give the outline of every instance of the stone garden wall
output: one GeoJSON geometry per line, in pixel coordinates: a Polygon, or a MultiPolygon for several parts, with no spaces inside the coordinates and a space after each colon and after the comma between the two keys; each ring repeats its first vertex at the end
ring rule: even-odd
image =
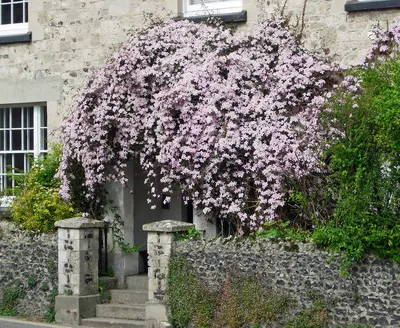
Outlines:
{"type": "Polygon", "coordinates": [[[38,316],[42,317],[52,311],[51,307],[57,290],[58,269],[57,258],[57,241],[56,234],[33,234],[11,229],[11,231],[0,226],[0,269],[0,308],[6,304],[10,297],[15,299],[13,308],[16,312],[30,316],[38,316]]]}
{"type": "Polygon", "coordinates": [[[298,299],[300,306],[310,305],[310,294],[323,296],[327,302],[329,317],[334,326],[347,327],[355,322],[373,327],[400,327],[400,266],[391,262],[378,260],[372,257],[367,258],[359,264],[352,268],[349,278],[345,279],[339,273],[339,260],[328,253],[317,249],[313,244],[295,244],[288,242],[274,242],[261,240],[254,243],[232,239],[219,239],[208,241],[189,241],[179,242],[175,248],[176,252],[185,256],[197,271],[199,278],[204,279],[211,287],[222,283],[228,275],[241,273],[258,277],[267,285],[274,286],[298,299]]]}

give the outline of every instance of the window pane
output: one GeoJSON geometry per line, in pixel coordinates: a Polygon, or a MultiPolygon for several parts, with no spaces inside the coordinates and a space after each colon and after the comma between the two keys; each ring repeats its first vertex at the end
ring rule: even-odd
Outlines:
{"type": "Polygon", "coordinates": [[[22,23],[24,22],[23,7],[23,3],[16,3],[18,4],[14,4],[13,21],[14,25],[16,23],[22,23]]]}
{"type": "Polygon", "coordinates": [[[10,127],[9,122],[10,124],[10,110],[11,109],[8,108],[4,109],[4,118],[5,128],[9,128],[10,127]]]}
{"type": "Polygon", "coordinates": [[[0,108],[0,129],[3,128],[4,128],[4,121],[5,113],[4,109],[0,108]]]}
{"type": "Polygon", "coordinates": [[[24,109],[24,127],[33,128],[33,107],[27,107],[25,108],[24,109]]]}
{"type": "Polygon", "coordinates": [[[7,173],[8,172],[8,170],[9,172],[12,167],[12,155],[10,154],[6,154],[5,157],[5,164],[7,173]]]}
{"type": "Polygon", "coordinates": [[[22,110],[21,108],[12,108],[12,128],[21,128],[22,110]]]}
{"type": "Polygon", "coordinates": [[[25,159],[26,161],[26,169],[29,170],[30,170],[31,167],[33,163],[30,162],[33,162],[34,159],[33,154],[27,154],[25,159]]]}
{"type": "Polygon", "coordinates": [[[27,143],[28,137],[28,130],[23,130],[23,150],[29,150],[27,149],[28,145],[28,141],[27,143]]]}
{"type": "Polygon", "coordinates": [[[28,123],[27,127],[33,128],[34,126],[34,109],[33,107],[29,107],[27,108],[28,114],[28,123]]]}
{"type": "Polygon", "coordinates": [[[10,0],[1,0],[1,3],[9,3],[12,1],[10,0]]]}
{"type": "Polygon", "coordinates": [[[4,145],[5,131],[0,131],[0,151],[4,151],[4,145]]]}
{"type": "Polygon", "coordinates": [[[28,130],[28,140],[27,144],[28,146],[28,150],[29,150],[33,151],[34,149],[34,133],[33,129],[29,129],[31,130],[28,130]]]}
{"type": "Polygon", "coordinates": [[[2,25],[11,24],[11,4],[9,5],[2,5],[1,16],[1,23],[2,25]]]}
{"type": "Polygon", "coordinates": [[[14,157],[14,168],[16,173],[23,173],[24,171],[25,158],[25,154],[15,154],[14,157]]]}
{"type": "Polygon", "coordinates": [[[41,111],[41,123],[40,127],[47,127],[47,109],[46,107],[42,107],[40,113],[41,111]]]}
{"type": "Polygon", "coordinates": [[[47,129],[43,128],[45,129],[41,129],[41,146],[40,150],[47,150],[48,145],[47,144],[47,129]]]}
{"type": "Polygon", "coordinates": [[[28,4],[26,1],[25,6],[25,18],[24,22],[28,22],[28,4]]]}
{"type": "Polygon", "coordinates": [[[20,130],[13,130],[12,133],[12,150],[22,150],[22,140],[21,135],[22,131],[20,130]]]}
{"type": "Polygon", "coordinates": [[[4,136],[5,136],[4,141],[5,149],[3,149],[7,151],[10,150],[10,135],[9,137],[10,131],[8,130],[6,131],[4,131],[4,136]]]}

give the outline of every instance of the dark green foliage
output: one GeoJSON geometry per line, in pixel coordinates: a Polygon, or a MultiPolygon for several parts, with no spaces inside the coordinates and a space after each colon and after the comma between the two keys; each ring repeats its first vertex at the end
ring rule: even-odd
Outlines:
{"type": "Polygon", "coordinates": [[[187,261],[184,257],[175,254],[171,258],[169,265],[169,273],[167,281],[167,287],[168,303],[170,311],[170,321],[174,327],[186,327],[192,321],[196,323],[196,327],[210,327],[217,302],[217,295],[209,291],[207,287],[198,280],[187,261]]]}
{"type": "Polygon", "coordinates": [[[269,326],[291,328],[321,328],[326,327],[328,320],[328,305],[323,297],[310,297],[313,301],[312,305],[301,312],[299,316],[292,318],[290,314],[297,305],[292,297],[282,292],[264,285],[257,278],[232,273],[221,286],[212,289],[198,278],[195,272],[184,256],[179,254],[173,254],[169,266],[169,274],[167,280],[167,300],[170,312],[169,320],[173,327],[183,328],[192,325],[193,327],[214,328],[226,327],[233,328],[269,326]]]}
{"type": "Polygon", "coordinates": [[[222,289],[219,293],[220,294],[214,327],[229,327],[233,328],[250,327],[260,327],[262,323],[267,325],[280,319],[285,314],[286,314],[294,302],[290,297],[270,288],[266,288],[260,281],[252,277],[237,276],[227,279],[222,289]]]}
{"type": "Polygon", "coordinates": [[[15,307],[17,303],[20,298],[24,297],[26,292],[22,285],[17,285],[19,286],[14,286],[6,288],[3,289],[3,295],[2,302],[0,305],[0,315],[14,316],[18,314],[18,313],[15,309],[15,307]]]}
{"type": "Polygon", "coordinates": [[[320,225],[314,234],[313,241],[333,249],[345,252],[347,265],[368,253],[375,253],[378,257],[391,258],[400,263],[400,190],[399,186],[400,178],[400,63],[394,59],[373,66],[352,72],[353,76],[362,79],[360,91],[353,93],[344,88],[339,91],[332,103],[332,110],[327,112],[323,119],[328,129],[334,129],[338,132],[330,142],[326,155],[332,174],[331,187],[335,198],[334,218],[326,225],[320,225]]]}
{"type": "Polygon", "coordinates": [[[31,169],[27,174],[16,177],[17,186],[13,190],[16,197],[13,202],[11,208],[12,219],[24,229],[35,231],[50,232],[55,230],[54,224],[56,221],[73,217],[77,214],[72,205],[63,201],[58,192],[60,183],[58,179],[54,177],[57,171],[61,158],[61,146],[54,146],[51,152],[48,153],[45,158],[35,161],[31,169]]]}
{"type": "Polygon", "coordinates": [[[49,296],[49,304],[47,308],[47,312],[44,314],[44,318],[45,322],[52,323],[50,322],[55,322],[55,299],[58,294],[58,292],[57,288],[53,288],[50,295],[49,296]]]}
{"type": "Polygon", "coordinates": [[[313,302],[310,307],[305,308],[299,315],[289,321],[285,326],[285,328],[321,328],[328,327],[328,310],[329,306],[323,297],[318,295],[317,297],[313,297],[313,302]]]}
{"type": "Polygon", "coordinates": [[[37,284],[37,279],[36,281],[33,277],[29,277],[28,276],[27,281],[28,286],[32,288],[36,286],[37,284]]]}
{"type": "Polygon", "coordinates": [[[101,269],[100,269],[98,274],[100,278],[101,277],[114,277],[115,273],[113,268],[111,267],[110,266],[107,270],[101,269]]]}
{"type": "Polygon", "coordinates": [[[181,241],[189,239],[197,239],[201,238],[201,232],[194,227],[190,227],[188,230],[181,232],[175,234],[175,240],[177,241],[181,241]]]}
{"type": "Polygon", "coordinates": [[[289,239],[299,241],[305,241],[311,237],[311,232],[304,229],[298,228],[292,225],[291,221],[287,221],[283,222],[280,220],[274,220],[265,223],[262,227],[262,230],[259,230],[252,235],[254,236],[266,239],[274,239],[272,238],[281,239],[289,239]]]}

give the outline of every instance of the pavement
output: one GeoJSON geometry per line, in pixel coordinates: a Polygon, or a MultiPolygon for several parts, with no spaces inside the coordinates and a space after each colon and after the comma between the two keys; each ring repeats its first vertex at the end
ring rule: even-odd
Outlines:
{"type": "Polygon", "coordinates": [[[50,324],[39,322],[34,322],[23,320],[13,318],[5,317],[0,316],[0,328],[62,328],[73,327],[71,326],[62,325],[56,324],[50,324]]]}

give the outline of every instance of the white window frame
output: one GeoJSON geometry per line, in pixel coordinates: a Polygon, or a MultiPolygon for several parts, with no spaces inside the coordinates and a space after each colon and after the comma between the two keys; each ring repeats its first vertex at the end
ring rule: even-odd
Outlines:
{"type": "MultiPolygon", "coordinates": [[[[15,23],[7,24],[3,25],[1,22],[1,8],[0,11],[0,36],[7,36],[24,34],[28,32],[29,30],[28,22],[20,23],[15,23]]],[[[28,3],[28,0],[22,0],[24,17],[26,16],[25,9],[25,3],[28,3]]],[[[13,18],[13,5],[12,7],[13,2],[11,2],[11,15],[13,18]]],[[[2,5],[0,0],[0,7],[4,6],[5,4],[2,5]]],[[[29,11],[29,3],[28,5],[28,13],[29,11]]],[[[29,17],[29,13],[28,16],[29,17]]],[[[29,18],[28,19],[29,22],[29,18]]]]}
{"type": "Polygon", "coordinates": [[[190,4],[190,0],[183,0],[183,7],[184,17],[200,16],[204,16],[222,14],[234,13],[242,11],[242,0],[238,0],[220,1],[196,4],[190,4]]]}
{"type": "MultiPolygon", "coordinates": [[[[4,190],[5,187],[15,187],[15,181],[12,181],[12,186],[6,186],[7,173],[18,174],[12,168],[12,172],[8,171],[6,166],[5,168],[5,162],[4,155],[24,154],[26,156],[24,160],[24,173],[29,172],[28,160],[27,156],[32,155],[36,159],[42,156],[48,152],[47,145],[47,140],[45,140],[47,133],[47,123],[46,126],[42,125],[42,114],[47,116],[47,110],[45,105],[27,105],[5,105],[0,106],[1,109],[26,108],[32,108],[33,106],[33,149],[24,150],[24,138],[21,136],[21,150],[11,150],[12,140],[12,132],[9,136],[9,146],[10,150],[5,150],[5,146],[3,150],[0,150],[0,191],[4,190]]],[[[11,123],[12,117],[10,114],[10,123],[8,128],[4,127],[0,129],[0,131],[11,130],[11,131],[26,130],[32,129],[29,127],[23,126],[23,113],[21,113],[21,127],[13,128],[11,123]]],[[[13,157],[11,166],[14,167],[14,159],[13,157]]],[[[0,200],[0,202],[4,204],[4,199],[0,200]]],[[[0,142],[5,142],[5,140],[0,140],[0,142]]],[[[0,207],[4,207],[1,204],[0,207]]]]}

